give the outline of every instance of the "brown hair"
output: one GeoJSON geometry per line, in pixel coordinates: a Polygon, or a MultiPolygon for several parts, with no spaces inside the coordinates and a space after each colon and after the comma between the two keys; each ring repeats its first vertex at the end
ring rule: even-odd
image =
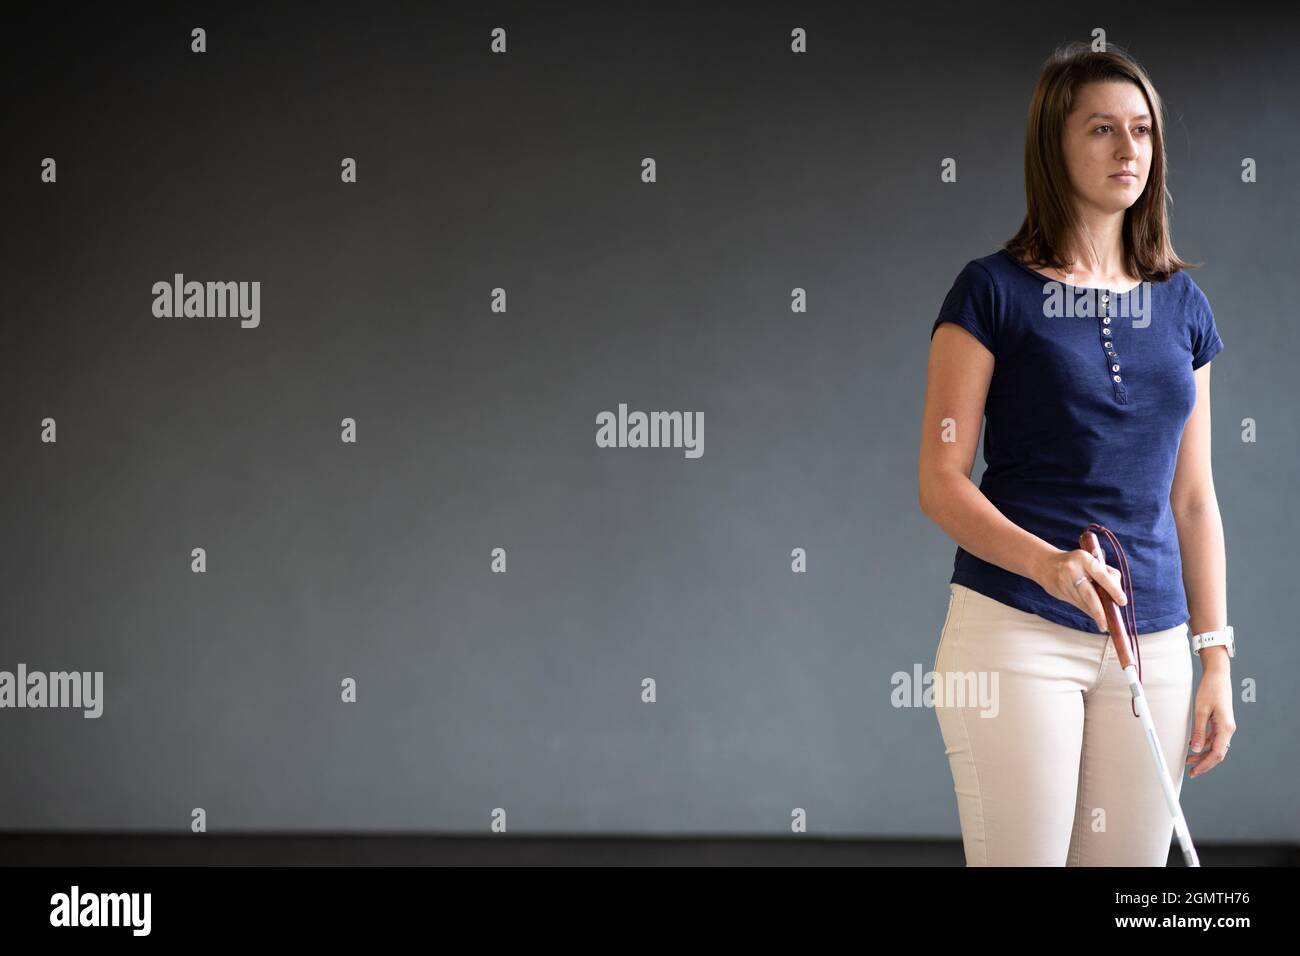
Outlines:
{"type": "Polygon", "coordinates": [[[1043,66],[1030,103],[1025,142],[1025,181],[1027,212],[1018,233],[1002,247],[1021,261],[1065,269],[1065,247],[1078,233],[1079,223],[1074,206],[1071,186],[1062,151],[1062,134],[1079,86],[1087,82],[1118,80],[1134,82],[1145,95],[1151,114],[1152,154],[1148,178],[1141,196],[1124,212],[1122,243],[1126,271],[1144,281],[1164,281],[1181,269],[1200,267],[1179,258],[1170,243],[1166,199],[1173,201],[1167,190],[1163,103],[1143,68],[1120,48],[1110,43],[1104,52],[1093,51],[1087,43],[1076,41],[1058,47],[1043,66]]]}

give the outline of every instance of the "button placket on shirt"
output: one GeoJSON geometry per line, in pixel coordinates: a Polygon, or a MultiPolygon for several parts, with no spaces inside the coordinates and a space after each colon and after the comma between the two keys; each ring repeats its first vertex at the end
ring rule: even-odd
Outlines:
{"type": "Polygon", "coordinates": [[[1127,394],[1120,370],[1119,356],[1114,348],[1113,329],[1117,327],[1112,321],[1109,290],[1101,294],[1100,322],[1101,337],[1107,366],[1112,382],[1114,396],[1119,403],[1127,403],[1127,394]]]}

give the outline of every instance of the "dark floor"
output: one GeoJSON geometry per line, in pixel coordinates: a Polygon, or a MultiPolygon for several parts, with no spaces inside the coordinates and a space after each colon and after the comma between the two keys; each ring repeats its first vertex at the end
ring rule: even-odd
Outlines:
{"type": "MultiPolygon", "coordinates": [[[[727,866],[962,866],[964,862],[960,841],[912,840],[859,840],[792,837],[778,839],[677,837],[673,838],[469,836],[401,834],[356,835],[330,834],[280,835],[250,834],[89,834],[0,832],[0,866],[298,865],[303,866],[363,865],[417,866],[434,865],[727,866]]],[[[1197,845],[1202,866],[1296,866],[1300,861],[1300,846],[1271,844],[1197,845]]],[[[1183,865],[1175,846],[1171,851],[1169,866],[1183,865]]]]}

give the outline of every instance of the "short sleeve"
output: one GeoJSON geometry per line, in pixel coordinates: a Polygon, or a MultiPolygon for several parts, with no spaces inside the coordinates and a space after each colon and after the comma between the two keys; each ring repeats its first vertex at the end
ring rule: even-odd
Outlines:
{"type": "Polygon", "coordinates": [[[932,327],[931,340],[941,323],[953,322],[969,332],[996,356],[997,352],[997,342],[995,316],[995,289],[992,276],[984,266],[973,260],[961,270],[944,300],[937,318],[932,327]]]}
{"type": "Polygon", "coordinates": [[[1190,294],[1189,299],[1192,328],[1191,340],[1192,368],[1197,370],[1208,363],[1225,347],[1219,334],[1209,302],[1201,289],[1188,277],[1190,285],[1190,294]]]}

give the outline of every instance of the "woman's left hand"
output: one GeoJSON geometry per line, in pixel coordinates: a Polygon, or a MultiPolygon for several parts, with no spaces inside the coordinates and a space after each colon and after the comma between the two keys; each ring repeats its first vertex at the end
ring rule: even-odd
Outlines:
{"type": "MultiPolygon", "coordinates": [[[[1226,662],[1204,668],[1195,697],[1193,731],[1189,744],[1190,753],[1186,760],[1190,777],[1195,778],[1215,767],[1225,758],[1229,743],[1236,729],[1232,704],[1232,684],[1230,670],[1226,662]]],[[[1214,653],[1222,653],[1222,648],[1214,648],[1214,653]]],[[[1208,647],[1203,653],[1211,651],[1208,647]]]]}

